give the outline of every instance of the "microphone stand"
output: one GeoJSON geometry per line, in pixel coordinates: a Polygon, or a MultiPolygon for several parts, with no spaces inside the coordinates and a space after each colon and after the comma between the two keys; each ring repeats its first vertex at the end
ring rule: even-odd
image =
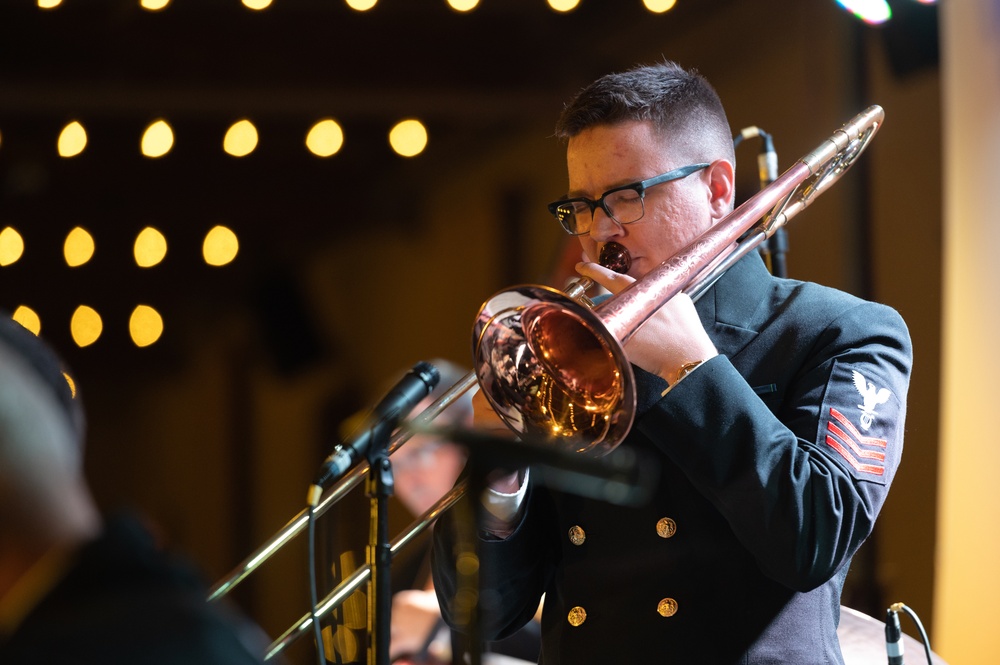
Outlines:
{"type": "Polygon", "coordinates": [[[765,241],[764,250],[768,256],[772,275],[779,277],[787,277],[787,266],[785,258],[788,249],[787,230],[783,227],[779,227],[770,238],[765,241]]]}
{"type": "Polygon", "coordinates": [[[373,439],[367,453],[369,466],[369,472],[366,479],[366,495],[370,500],[370,525],[367,558],[371,573],[368,600],[368,631],[370,642],[368,652],[368,665],[390,665],[389,655],[391,619],[391,549],[388,518],[388,501],[394,492],[394,481],[388,449],[390,430],[383,427],[373,439]]]}
{"type": "MultiPolygon", "coordinates": [[[[774,183],[778,176],[778,163],[772,136],[758,127],[753,126],[743,129],[734,139],[734,147],[738,146],[744,139],[758,137],[762,139],[762,148],[758,155],[758,172],[761,192],[774,183]]],[[[761,244],[760,250],[772,275],[779,277],[787,277],[787,267],[785,258],[788,248],[787,229],[782,225],[768,238],[761,244]]]]}
{"type": "Polygon", "coordinates": [[[457,565],[457,591],[454,601],[455,617],[461,629],[452,632],[452,665],[482,665],[484,644],[481,627],[479,601],[481,590],[479,574],[479,526],[484,508],[481,503],[480,498],[487,487],[486,476],[488,470],[476,456],[470,455],[467,464],[467,474],[466,496],[470,501],[458,502],[454,508],[460,514],[455,523],[456,535],[455,553],[457,562],[465,562],[465,565],[457,565]]]}
{"type": "MultiPolygon", "coordinates": [[[[762,248],[772,275],[783,278],[787,276],[787,268],[785,256],[788,250],[787,230],[782,224],[771,236],[765,240],[762,248]]],[[[778,170],[777,158],[771,135],[762,130],[758,130],[763,142],[763,150],[758,156],[758,168],[761,192],[777,180],[778,170]]]]}

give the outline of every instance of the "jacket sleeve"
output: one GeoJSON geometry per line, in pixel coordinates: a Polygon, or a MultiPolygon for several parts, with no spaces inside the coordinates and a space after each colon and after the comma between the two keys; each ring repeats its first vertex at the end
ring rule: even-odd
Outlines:
{"type": "MultiPolygon", "coordinates": [[[[763,361],[778,364],[773,372],[780,384],[751,385],[729,358],[721,355],[707,362],[676,385],[635,424],[672,461],[727,520],[740,542],[751,552],[764,574],[796,591],[808,591],[826,582],[849,560],[871,532],[900,461],[912,351],[905,324],[896,312],[882,305],[863,302],[839,314],[814,337],[801,357],[790,357],[796,341],[774,345],[763,361]]],[[[753,368],[755,380],[765,375],[753,368]]]]}
{"type": "Polygon", "coordinates": [[[549,551],[541,541],[545,532],[545,503],[539,500],[539,491],[529,484],[524,513],[516,530],[507,539],[499,539],[477,529],[472,500],[467,495],[439,519],[434,528],[432,556],[432,570],[435,589],[444,619],[451,628],[467,634],[470,618],[463,600],[470,595],[464,586],[479,583],[481,590],[477,608],[480,636],[483,641],[494,641],[510,636],[533,618],[550,573],[549,551]],[[471,561],[469,552],[476,548],[478,567],[458,564],[471,561]]]}

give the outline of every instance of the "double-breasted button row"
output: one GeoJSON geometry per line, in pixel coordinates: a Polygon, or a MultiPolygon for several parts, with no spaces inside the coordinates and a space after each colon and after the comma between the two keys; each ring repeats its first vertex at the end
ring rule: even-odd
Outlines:
{"type": "MultiPolygon", "coordinates": [[[[673,537],[677,530],[677,524],[671,517],[664,517],[656,522],[656,532],[662,538],[667,539],[673,537]]],[[[568,538],[571,543],[576,546],[582,545],[586,540],[586,532],[580,525],[573,525],[568,531],[568,538]]]]}
{"type": "Polygon", "coordinates": [[[675,521],[667,516],[657,521],[656,528],[657,533],[660,537],[665,539],[670,538],[677,532],[677,525],[675,521]]]}
{"type": "MultiPolygon", "coordinates": [[[[664,517],[656,522],[656,531],[659,537],[666,539],[673,537],[677,530],[677,523],[670,517],[664,517]]],[[[662,617],[672,617],[678,612],[678,603],[674,598],[666,597],[659,601],[656,610],[662,617]]],[[[583,624],[587,618],[586,609],[580,606],[575,606],[568,611],[567,620],[570,625],[577,627],[583,624]]],[[[568,539],[574,546],[580,546],[585,543],[587,536],[585,531],[580,525],[573,525],[568,531],[568,539]]]]}
{"type": "MultiPolygon", "coordinates": [[[[675,599],[667,597],[659,601],[656,609],[657,613],[666,618],[673,616],[678,612],[678,604],[675,599]]],[[[579,606],[575,606],[569,610],[567,617],[568,623],[572,626],[577,627],[583,624],[587,618],[587,613],[584,607],[579,606]]]]}
{"type": "Polygon", "coordinates": [[[658,604],[657,611],[662,617],[670,617],[676,614],[678,610],[678,604],[675,599],[667,597],[662,599],[658,604]]]}

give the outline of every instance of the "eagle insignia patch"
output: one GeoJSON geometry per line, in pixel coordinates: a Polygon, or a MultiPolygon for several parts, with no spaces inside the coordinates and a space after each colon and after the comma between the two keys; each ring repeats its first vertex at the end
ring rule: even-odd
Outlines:
{"type": "Polygon", "coordinates": [[[852,373],[855,387],[863,399],[863,404],[857,405],[861,409],[860,424],[863,430],[869,430],[874,420],[876,407],[886,402],[891,397],[891,392],[886,388],[877,388],[873,383],[869,381],[857,370],[853,370],[852,373]]]}

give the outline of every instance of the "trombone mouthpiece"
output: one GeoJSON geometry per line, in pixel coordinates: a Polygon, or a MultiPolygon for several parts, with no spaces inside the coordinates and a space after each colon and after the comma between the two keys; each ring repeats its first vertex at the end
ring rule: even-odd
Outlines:
{"type": "Polygon", "coordinates": [[[600,265],[621,274],[627,273],[631,265],[631,258],[627,248],[615,242],[608,242],[602,247],[599,258],[600,265]]]}

